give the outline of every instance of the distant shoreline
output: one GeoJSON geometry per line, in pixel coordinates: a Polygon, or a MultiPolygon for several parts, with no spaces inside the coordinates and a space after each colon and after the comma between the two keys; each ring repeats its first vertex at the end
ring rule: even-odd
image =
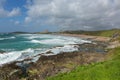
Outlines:
{"type": "MultiPolygon", "coordinates": [[[[70,71],[74,69],[79,65],[87,65],[95,62],[99,62],[104,61],[105,57],[105,56],[107,52],[103,53],[99,53],[99,51],[101,52],[101,50],[104,51],[104,43],[98,42],[95,43],[97,44],[90,43],[78,44],[79,46],[79,51],[71,52],[64,52],[56,55],[50,56],[46,56],[42,55],[36,63],[30,63],[30,66],[26,68],[26,66],[27,64],[23,64],[25,65],[25,67],[23,66],[24,67],[20,67],[16,65],[15,66],[16,62],[14,64],[14,62],[10,64],[6,64],[5,66],[1,67],[0,68],[0,72],[11,76],[8,76],[9,80],[16,79],[16,80],[20,77],[18,76],[23,76],[28,75],[27,79],[34,79],[36,78],[44,80],[46,78],[50,76],[53,76],[59,73],[69,72],[70,71]],[[96,50],[96,46],[99,46],[98,50],[97,48],[96,50]],[[24,70],[26,71],[23,71],[24,70]]],[[[86,37],[84,36],[82,37],[78,35],[79,36],[57,34],[60,35],[65,36],[69,36],[87,39],[89,38],[88,36],[86,37]]],[[[2,75],[4,74],[0,74],[0,76],[2,75]]],[[[92,36],[91,41],[93,38],[92,36]]]]}
{"type": "Polygon", "coordinates": [[[56,34],[58,35],[67,36],[76,37],[89,40],[96,41],[108,42],[110,39],[110,37],[106,37],[96,36],[87,35],[77,34],[73,34],[63,33],[59,33],[61,34],[56,34]]]}
{"type": "Polygon", "coordinates": [[[66,36],[75,37],[79,38],[93,41],[93,43],[90,43],[78,44],[79,46],[79,51],[71,52],[64,52],[56,55],[48,56],[41,55],[41,56],[37,62],[35,63],[30,63],[30,66],[26,68],[20,68],[20,67],[15,65],[15,63],[8,64],[4,65],[6,66],[0,67],[0,72],[3,73],[3,74],[0,74],[1,77],[4,73],[5,74],[8,75],[9,75],[8,78],[10,80],[14,79],[19,80],[20,76],[27,76],[26,79],[32,79],[30,80],[36,79],[40,79],[45,80],[47,77],[54,76],[59,73],[61,73],[70,72],[70,71],[75,69],[77,66],[82,65],[86,65],[98,62],[101,62],[106,60],[106,55],[109,53],[106,51],[106,47],[110,45],[106,44],[109,43],[110,37],[93,36],[77,34],[50,34],[53,35],[57,35],[66,36]],[[26,72],[22,71],[25,69],[26,72]],[[99,51],[101,52],[103,53],[99,53],[99,51]]]}

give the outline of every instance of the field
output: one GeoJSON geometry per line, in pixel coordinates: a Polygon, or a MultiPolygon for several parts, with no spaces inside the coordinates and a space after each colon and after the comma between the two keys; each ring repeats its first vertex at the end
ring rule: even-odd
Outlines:
{"type": "Polygon", "coordinates": [[[118,29],[111,29],[113,30],[108,30],[94,31],[64,31],[60,33],[64,33],[75,34],[82,34],[86,35],[99,36],[110,37],[114,34],[116,33],[120,33],[120,30],[118,29]]]}
{"type": "Polygon", "coordinates": [[[108,60],[104,62],[94,63],[90,64],[86,66],[80,66],[78,67],[74,70],[68,73],[59,74],[56,76],[47,78],[47,80],[120,80],[120,47],[116,48],[112,50],[110,50],[108,56],[107,54],[107,58],[108,60]]]}

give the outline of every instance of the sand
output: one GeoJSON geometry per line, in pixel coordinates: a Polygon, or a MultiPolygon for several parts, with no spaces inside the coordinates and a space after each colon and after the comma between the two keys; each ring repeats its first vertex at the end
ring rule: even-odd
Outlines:
{"type": "Polygon", "coordinates": [[[106,37],[96,36],[85,35],[77,34],[59,34],[65,36],[69,36],[76,37],[84,39],[89,39],[94,41],[98,41],[107,42],[110,40],[110,37],[106,37]]]}

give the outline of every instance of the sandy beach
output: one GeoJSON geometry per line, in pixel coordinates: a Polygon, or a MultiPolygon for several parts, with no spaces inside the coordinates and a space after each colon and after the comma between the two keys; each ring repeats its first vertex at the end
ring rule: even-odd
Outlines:
{"type": "Polygon", "coordinates": [[[97,41],[108,42],[110,39],[110,37],[106,37],[98,36],[84,35],[78,34],[67,34],[65,33],[63,34],[64,33],[58,35],[69,36],[76,37],[84,39],[88,39],[93,41],[97,41]]]}

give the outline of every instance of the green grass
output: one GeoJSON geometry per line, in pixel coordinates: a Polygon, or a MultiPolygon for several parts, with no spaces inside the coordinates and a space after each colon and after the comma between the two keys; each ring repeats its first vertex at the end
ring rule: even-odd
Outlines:
{"type": "Polygon", "coordinates": [[[120,33],[120,30],[118,29],[111,29],[113,30],[108,30],[94,31],[64,31],[63,33],[77,34],[82,34],[89,35],[98,36],[111,37],[114,33],[118,32],[116,33],[120,33]]]}
{"type": "Polygon", "coordinates": [[[120,47],[118,48],[116,48],[112,50],[111,49],[109,55],[107,57],[110,59],[104,62],[101,62],[93,64],[91,64],[87,66],[80,66],[78,67],[74,70],[68,73],[65,73],[59,74],[56,76],[47,78],[47,80],[120,80],[120,47]]]}

